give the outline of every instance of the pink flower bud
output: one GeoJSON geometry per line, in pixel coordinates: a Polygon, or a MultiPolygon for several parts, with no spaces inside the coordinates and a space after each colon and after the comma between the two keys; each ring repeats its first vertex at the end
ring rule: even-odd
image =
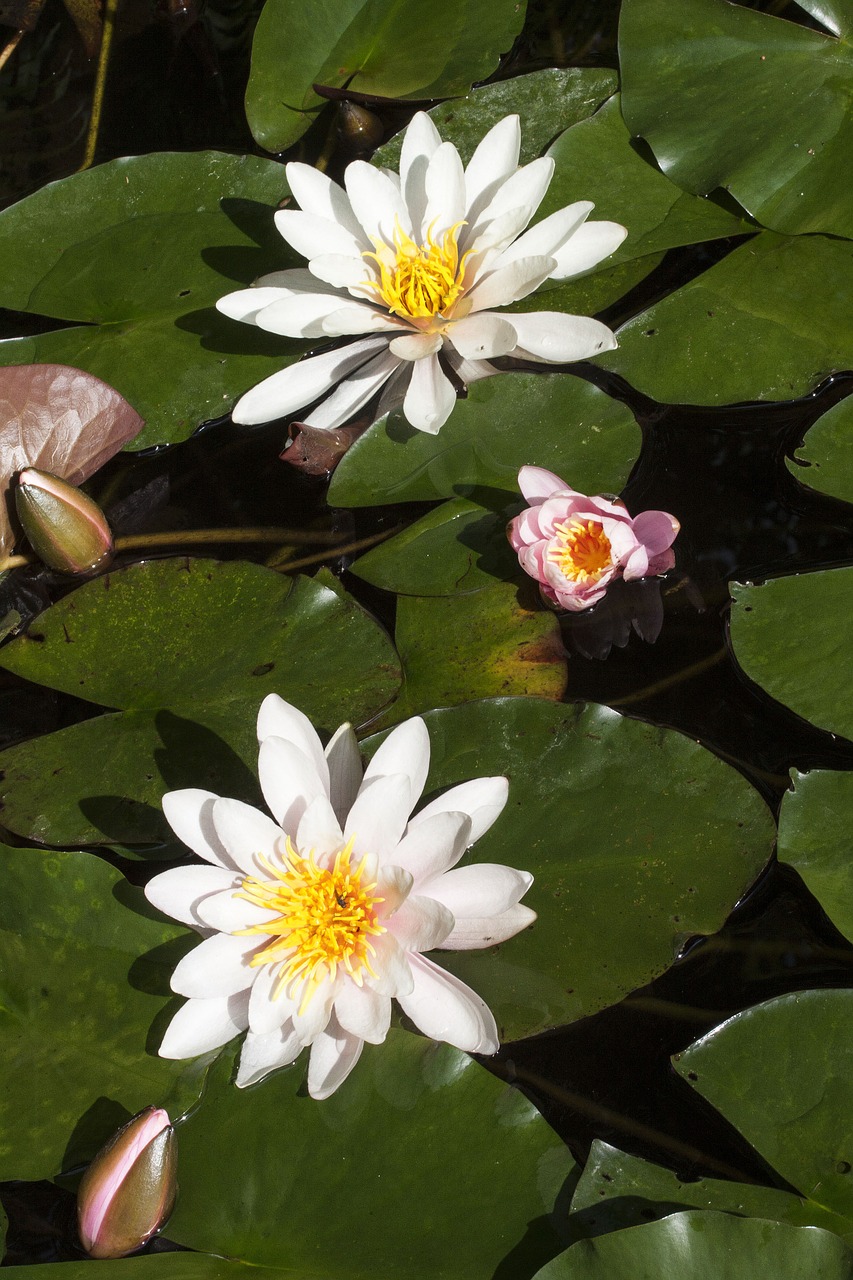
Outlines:
{"type": "Polygon", "coordinates": [[[42,561],[50,567],[65,573],[76,574],[91,572],[111,555],[113,548],[111,531],[100,508],[83,492],[54,475],[27,467],[19,474],[15,494],[17,514],[33,549],[42,561]]]}
{"type": "Polygon", "coordinates": [[[176,1193],[176,1144],[167,1111],[151,1106],[140,1112],[116,1132],[95,1157],[81,1180],[77,1197],[79,1235],[84,1248],[94,1258],[121,1258],[139,1249],[155,1234],[172,1210],[176,1193]]]}

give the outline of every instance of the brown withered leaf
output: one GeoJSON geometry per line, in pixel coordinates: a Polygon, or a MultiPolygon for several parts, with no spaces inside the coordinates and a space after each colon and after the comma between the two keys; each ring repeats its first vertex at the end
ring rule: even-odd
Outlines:
{"type": "Polygon", "coordinates": [[[354,441],[366,428],[369,423],[332,430],[318,429],[294,422],[289,427],[289,444],[280,455],[282,460],[310,475],[324,476],[330,474],[354,441]]]}
{"type": "Polygon", "coordinates": [[[0,368],[0,495],[0,555],[8,555],[15,543],[17,526],[10,517],[10,486],[13,475],[29,465],[54,474],[74,485],[80,485],[140,432],[145,422],[114,388],[90,374],[63,365],[39,364],[0,368]]]}

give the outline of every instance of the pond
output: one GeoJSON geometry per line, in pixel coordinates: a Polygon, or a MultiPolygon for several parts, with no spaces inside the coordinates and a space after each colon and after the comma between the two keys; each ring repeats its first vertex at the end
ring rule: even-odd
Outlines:
{"type": "MultiPolygon", "coordinates": [[[[487,1280],[853,1276],[853,902],[848,867],[853,721],[847,674],[853,630],[853,208],[849,177],[850,0],[731,4],[727,0],[489,1],[352,0],[347,6],[224,3],[157,8],[107,4],[102,18],[49,3],[23,17],[4,68],[3,369],[0,625],[2,893],[0,1225],[8,1271],[89,1274],[74,1211],[79,1178],[114,1132],[144,1107],[165,1108],[175,1125],[178,1202],[141,1255],[99,1262],[104,1276],[487,1280]],[[81,487],[107,517],[64,488],[55,503],[96,546],[84,573],[68,573],[45,471],[81,487]]],[[[127,1202],[148,1203],[130,1176],[127,1202]]]]}

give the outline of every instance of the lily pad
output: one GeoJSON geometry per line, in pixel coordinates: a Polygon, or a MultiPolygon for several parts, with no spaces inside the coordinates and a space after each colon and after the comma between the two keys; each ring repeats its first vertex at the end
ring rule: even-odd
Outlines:
{"type": "Polygon", "coordinates": [[[673,1060],[677,1071],[754,1145],[761,1155],[797,1192],[850,1222],[853,1218],[853,1133],[847,1120],[853,1108],[853,990],[817,990],[788,994],[734,1015],[673,1060]]]}
{"type": "MultiPolygon", "coordinates": [[[[258,565],[174,558],[138,564],[87,583],[34,620],[28,633],[0,651],[0,664],[26,678],[126,713],[101,716],[9,749],[0,756],[5,773],[2,789],[4,825],[18,834],[50,843],[160,844],[170,836],[158,804],[163,791],[192,784],[255,800],[255,715],[264,696],[273,690],[295,701],[328,733],[348,718],[357,724],[375,714],[395,694],[400,678],[399,664],[387,635],[346,593],[307,579],[290,580],[258,565]]],[[[167,844],[151,853],[172,857],[175,846],[167,844]]]]}
{"type": "Polygon", "coordinates": [[[660,1218],[690,1208],[717,1210],[742,1217],[761,1218],[797,1226],[815,1226],[841,1236],[848,1244],[853,1243],[853,1222],[829,1212],[814,1202],[782,1190],[720,1179],[705,1178],[684,1183],[671,1171],[618,1150],[603,1142],[595,1141],[572,1200],[570,1223],[573,1236],[591,1238],[660,1218]]]}
{"type": "Polygon", "coordinates": [[[343,1088],[320,1104],[303,1094],[301,1067],[281,1071],[257,1087],[238,1092],[229,1081],[232,1055],[226,1055],[211,1073],[203,1102],[179,1129],[182,1193],[168,1229],[170,1238],[188,1246],[270,1266],[287,1266],[296,1274],[340,1280],[374,1280],[378,1275],[416,1280],[490,1280],[505,1258],[514,1275],[527,1275],[560,1248],[554,1204],[574,1165],[569,1152],[529,1102],[460,1052],[393,1028],[383,1046],[369,1046],[343,1088]]]}
{"type": "Polygon", "coordinates": [[[335,471],[328,497],[332,505],[355,507],[403,501],[468,496],[480,485],[515,493],[519,467],[530,464],[545,467],[562,476],[572,486],[585,492],[618,491],[623,487],[639,453],[642,433],[629,409],[577,376],[551,372],[502,374],[474,384],[436,437],[411,429],[397,412],[379,421],[355,442],[335,471]]]}
{"type": "Polygon", "coordinates": [[[173,967],[186,949],[186,930],[156,917],[139,890],[128,885],[120,874],[92,854],[13,849],[0,847],[0,972],[0,1078],[0,1179],[46,1179],[89,1160],[113,1131],[133,1113],[154,1102],[176,1116],[198,1097],[207,1060],[179,1064],[157,1058],[152,1022],[160,1023],[173,967]]]}
{"type": "MultiPolygon", "coordinates": [[[[624,718],[603,706],[571,707],[535,698],[511,698],[472,703],[425,714],[433,747],[428,792],[480,775],[507,775],[510,801],[500,818],[473,849],[474,861],[500,862],[530,871],[536,880],[524,899],[540,917],[532,927],[491,952],[441,952],[435,958],[479,992],[494,1010],[502,1041],[533,1034],[596,1012],[660,974],[673,962],[688,937],[715,932],[769,858],[776,829],[761,798],[740,775],[687,737],[624,718]]],[[[378,738],[364,744],[371,751],[378,738]]]]}
{"type": "Polygon", "coordinates": [[[831,373],[853,367],[853,243],[819,236],[785,238],[766,231],[735,250],[715,266],[631,320],[618,331],[619,349],[597,358],[597,362],[618,372],[639,390],[663,402],[714,405],[750,400],[785,400],[806,394],[831,373]],[[815,289],[815,280],[832,280],[832,289],[815,289]]]}
{"type": "Polygon", "coordinates": [[[513,583],[495,583],[473,596],[403,597],[398,600],[395,637],[405,676],[401,694],[379,723],[384,727],[417,713],[488,697],[531,696],[559,699],[565,693],[568,676],[566,656],[556,615],[538,606],[538,601],[521,601],[513,583]]]}
{"type": "MultiPolygon", "coordinates": [[[[98,1280],[301,1280],[300,1276],[289,1268],[285,1270],[251,1267],[236,1261],[186,1252],[166,1252],[158,1254],[114,1260],[98,1260],[98,1280]]],[[[9,1280],[91,1280],[91,1260],[82,1260],[68,1263],[35,1265],[6,1268],[9,1280]]]]}
{"type": "Polygon", "coordinates": [[[853,739],[853,700],[848,696],[847,665],[853,639],[853,568],[843,568],[778,579],[757,587],[734,585],[730,629],[733,652],[744,671],[773,697],[818,726],[853,739]]]}
{"type": "MultiPolygon", "coordinates": [[[[624,90],[624,114],[630,130],[648,140],[667,176],[690,192],[701,194],[726,187],[751,215],[771,229],[790,234],[817,232],[853,237],[853,209],[849,197],[848,164],[853,142],[853,121],[849,108],[853,82],[853,53],[848,42],[723,0],[625,0],[620,15],[619,48],[624,90]]],[[[820,21],[827,17],[838,28],[850,21],[849,6],[805,5],[820,21]]]]}
{"type": "Polygon", "coordinates": [[[794,770],[792,777],[794,788],[783,797],[779,818],[779,834],[777,850],[779,859],[793,866],[840,932],[853,942],[853,878],[851,874],[851,817],[853,813],[853,773],[817,770],[803,775],[794,770]]]}
{"type": "Polygon", "coordinates": [[[61,363],[88,371],[116,388],[148,423],[134,443],[138,448],[184,439],[204,420],[226,414],[236,396],[302,353],[306,344],[290,342],[227,319],[214,310],[215,299],[286,263],[283,244],[274,226],[273,208],[287,195],[283,167],[269,160],[211,152],[188,154],[163,153],[114,161],[50,184],[0,214],[0,305],[73,323],[73,327],[0,343],[0,363],[61,363]]]}
{"type": "Polygon", "coordinates": [[[659,1280],[663,1276],[684,1280],[774,1280],[802,1280],[807,1276],[819,1280],[849,1280],[853,1275],[853,1251],[831,1233],[814,1228],[800,1228],[770,1221],[737,1218],[725,1213],[693,1211],[673,1215],[662,1220],[578,1243],[536,1274],[535,1280],[659,1280]]]}
{"type": "Polygon", "coordinates": [[[511,0],[434,0],[427,8],[413,8],[409,0],[308,0],[296,6],[288,0],[268,0],[262,11],[254,37],[251,72],[246,97],[247,116],[255,139],[269,151],[284,151],[304,133],[327,102],[312,87],[317,84],[388,98],[415,99],[443,98],[467,92],[475,81],[484,79],[495,70],[501,55],[509,51],[524,19],[524,7],[511,0]]]}
{"type": "Polygon", "coordinates": [[[853,502],[853,395],[835,405],[818,419],[808,431],[803,446],[795,453],[795,461],[786,460],[789,469],[801,482],[818,491],[848,502],[853,502]]]}

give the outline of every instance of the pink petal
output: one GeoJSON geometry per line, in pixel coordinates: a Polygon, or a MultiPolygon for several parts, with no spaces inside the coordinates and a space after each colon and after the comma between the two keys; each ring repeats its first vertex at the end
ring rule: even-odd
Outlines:
{"type": "Polygon", "coordinates": [[[655,510],[643,511],[633,519],[633,529],[638,540],[644,545],[651,556],[656,555],[670,548],[680,529],[680,522],[667,512],[655,510]]]}
{"type": "Polygon", "coordinates": [[[528,465],[521,468],[518,474],[518,482],[520,490],[526,501],[532,505],[539,505],[556,492],[571,490],[563,480],[554,473],[544,468],[528,465]]]}

